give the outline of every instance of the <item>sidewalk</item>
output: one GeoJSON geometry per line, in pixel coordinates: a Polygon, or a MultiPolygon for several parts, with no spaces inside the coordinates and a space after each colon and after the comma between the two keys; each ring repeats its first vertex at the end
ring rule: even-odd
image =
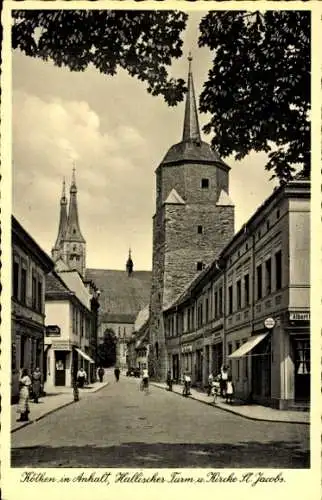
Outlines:
{"type": "MultiPolygon", "coordinates": [[[[254,404],[250,405],[240,400],[235,400],[232,404],[228,404],[221,398],[217,398],[215,405],[213,402],[213,396],[209,396],[205,393],[192,388],[190,398],[215,407],[238,415],[248,419],[265,421],[304,424],[310,424],[310,412],[280,410],[254,404]]],[[[173,384],[173,392],[182,395],[182,385],[173,384]]],[[[151,382],[149,383],[161,389],[167,390],[167,386],[165,383],[151,382]]]]}
{"type": "MultiPolygon", "coordinates": [[[[17,413],[17,405],[11,405],[11,432],[14,432],[23,427],[37,421],[50,414],[64,407],[74,403],[73,394],[73,388],[69,387],[54,387],[49,390],[44,397],[40,398],[39,403],[35,404],[31,400],[29,404],[30,407],[29,422],[17,422],[16,419],[20,417],[17,413]]],[[[96,382],[91,384],[82,389],[79,389],[79,399],[81,400],[87,397],[92,393],[96,392],[104,387],[108,385],[108,381],[100,383],[101,382],[96,382]]]]}

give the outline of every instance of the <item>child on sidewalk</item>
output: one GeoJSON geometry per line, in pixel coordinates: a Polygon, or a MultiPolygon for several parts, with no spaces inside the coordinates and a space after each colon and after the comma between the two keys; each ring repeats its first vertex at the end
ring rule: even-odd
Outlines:
{"type": "Polygon", "coordinates": [[[212,394],[214,398],[213,401],[213,403],[216,403],[217,398],[220,394],[220,381],[219,377],[216,377],[214,380],[212,387],[212,394]]]}
{"type": "Polygon", "coordinates": [[[231,405],[233,397],[234,393],[234,386],[232,381],[232,377],[233,376],[229,375],[227,381],[226,399],[226,403],[230,403],[231,405]]]}

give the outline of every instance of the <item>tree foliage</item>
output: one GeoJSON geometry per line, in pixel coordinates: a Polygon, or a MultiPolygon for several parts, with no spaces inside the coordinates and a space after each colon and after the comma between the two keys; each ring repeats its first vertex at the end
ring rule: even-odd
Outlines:
{"type": "Polygon", "coordinates": [[[90,64],[106,75],[115,75],[118,68],[123,68],[131,75],[146,83],[148,92],[154,95],[162,95],[168,105],[174,105],[183,99],[185,88],[184,80],[171,78],[167,72],[173,58],[182,56],[182,42],[180,36],[186,25],[187,16],[184,12],[172,11],[72,10],[17,10],[13,12],[12,43],[14,49],[18,48],[26,55],[53,61],[56,66],[66,66],[73,71],[84,71],[90,64]]]}
{"type": "Polygon", "coordinates": [[[223,157],[234,154],[236,159],[242,159],[253,150],[267,152],[269,160],[265,168],[282,181],[286,181],[294,176],[298,163],[302,168],[303,175],[310,175],[310,13],[305,11],[275,11],[259,12],[223,11],[221,12],[210,12],[201,20],[199,45],[209,47],[214,53],[213,66],[208,75],[200,100],[200,111],[211,113],[211,118],[204,128],[205,132],[213,134],[212,144],[223,157]]]}
{"type": "Polygon", "coordinates": [[[113,329],[108,328],[104,333],[103,343],[99,344],[97,348],[97,355],[99,364],[105,367],[109,367],[115,365],[116,359],[117,351],[116,353],[117,338],[113,329]]]}

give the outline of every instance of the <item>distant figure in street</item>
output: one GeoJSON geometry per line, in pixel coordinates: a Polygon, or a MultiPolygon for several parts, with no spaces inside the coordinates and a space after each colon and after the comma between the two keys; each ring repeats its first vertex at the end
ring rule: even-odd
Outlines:
{"type": "Polygon", "coordinates": [[[32,374],[32,390],[34,401],[34,403],[38,403],[41,391],[41,385],[42,375],[39,367],[36,367],[33,373],[32,374]]]}
{"type": "Polygon", "coordinates": [[[217,399],[220,394],[220,376],[218,376],[214,379],[213,383],[212,392],[213,398],[214,396],[213,402],[216,403],[217,399]]]}
{"type": "Polygon", "coordinates": [[[234,388],[233,384],[232,377],[233,376],[229,375],[227,380],[226,397],[226,403],[232,403],[232,401],[234,393],[234,388]]]}
{"type": "Polygon", "coordinates": [[[208,377],[208,396],[210,396],[212,392],[213,382],[214,378],[212,373],[211,371],[208,377]]]}
{"type": "Polygon", "coordinates": [[[147,390],[149,386],[149,376],[148,371],[146,368],[142,370],[142,387],[147,390]]]}
{"type": "Polygon", "coordinates": [[[169,370],[167,374],[167,380],[168,390],[171,391],[172,391],[172,383],[173,383],[171,375],[171,371],[169,370]]]}
{"type": "Polygon", "coordinates": [[[186,396],[190,395],[192,393],[190,392],[191,386],[191,377],[189,373],[190,372],[185,372],[183,379],[184,384],[183,389],[183,395],[186,396]]]}
{"type": "Polygon", "coordinates": [[[78,370],[77,375],[77,381],[78,387],[83,388],[85,383],[87,379],[87,375],[83,367],[82,367],[78,370]]]}
{"type": "Polygon", "coordinates": [[[29,393],[32,382],[28,374],[28,370],[24,368],[22,371],[21,376],[19,382],[19,401],[17,411],[20,415],[20,418],[16,421],[28,421],[29,417],[28,416],[30,412],[29,407],[29,393]]]}
{"type": "Polygon", "coordinates": [[[102,384],[104,375],[105,371],[104,373],[104,368],[102,367],[101,366],[98,370],[98,371],[99,380],[102,384]]]}
{"type": "Polygon", "coordinates": [[[115,367],[114,372],[115,378],[117,383],[119,381],[120,373],[120,369],[117,367],[115,367]]]}
{"type": "Polygon", "coordinates": [[[221,396],[224,397],[225,397],[226,393],[228,376],[228,367],[224,365],[223,365],[221,369],[220,378],[220,382],[221,396]]]}

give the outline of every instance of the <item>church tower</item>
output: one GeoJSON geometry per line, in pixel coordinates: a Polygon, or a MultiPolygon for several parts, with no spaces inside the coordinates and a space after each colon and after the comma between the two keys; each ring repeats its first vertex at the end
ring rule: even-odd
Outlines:
{"type": "Polygon", "coordinates": [[[65,238],[66,234],[67,226],[67,203],[65,183],[65,178],[63,181],[62,195],[60,201],[60,213],[58,233],[55,245],[52,249],[52,257],[55,262],[60,258],[63,258],[63,242],[65,238]]]}
{"type": "Polygon", "coordinates": [[[126,264],[126,268],[129,278],[132,275],[133,271],[134,265],[131,254],[131,249],[129,249],[129,255],[126,264]]]}
{"type": "Polygon", "coordinates": [[[70,269],[78,271],[83,277],[85,275],[86,261],[86,242],[81,232],[79,224],[77,200],[77,189],[75,175],[75,168],[73,168],[72,179],[70,190],[70,195],[68,215],[67,214],[67,200],[65,194],[65,182],[63,188],[63,194],[61,200],[61,205],[59,229],[55,246],[52,251],[53,260],[57,261],[60,257],[70,269]]]}
{"type": "Polygon", "coordinates": [[[189,55],[188,88],[186,98],[182,140],[171,147],[156,170],[156,210],[153,220],[153,248],[152,281],[150,308],[150,368],[156,378],[165,379],[167,370],[167,357],[163,321],[163,312],[185,288],[188,284],[204,267],[215,259],[234,234],[234,207],[229,197],[229,168],[209,145],[201,140],[191,64],[192,59],[189,55]]]}

